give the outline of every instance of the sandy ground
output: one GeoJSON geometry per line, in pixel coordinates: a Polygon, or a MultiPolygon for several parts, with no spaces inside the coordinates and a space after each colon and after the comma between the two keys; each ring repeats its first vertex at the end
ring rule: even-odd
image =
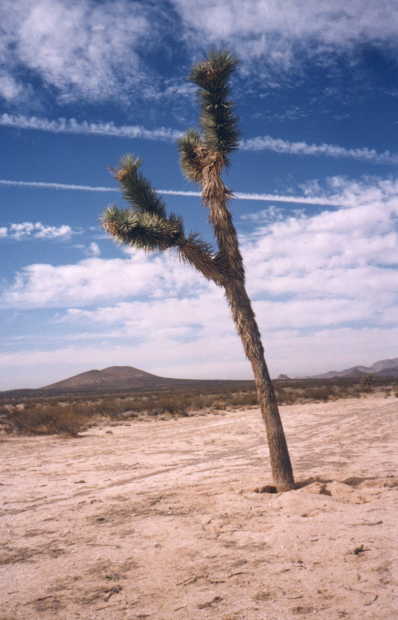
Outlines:
{"type": "Polygon", "coordinates": [[[398,618],[398,510],[397,443],[398,399],[373,398],[284,407],[282,413],[298,480],[318,479],[297,490],[281,495],[255,492],[255,488],[271,482],[261,417],[256,409],[165,421],[144,421],[92,429],[77,439],[50,437],[29,438],[1,437],[0,511],[0,619],[122,620],[147,619],[286,620],[300,618],[368,620],[398,618]]]}

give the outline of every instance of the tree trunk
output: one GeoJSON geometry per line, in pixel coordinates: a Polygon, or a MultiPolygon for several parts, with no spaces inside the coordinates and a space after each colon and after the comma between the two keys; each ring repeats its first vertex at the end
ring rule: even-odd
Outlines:
{"type": "Polygon", "coordinates": [[[272,472],[274,483],[278,491],[285,491],[295,488],[293,472],[286,440],[273,387],[265,360],[260,334],[253,310],[245,286],[245,275],[242,258],[239,248],[237,235],[227,203],[230,193],[224,185],[220,175],[220,163],[216,159],[216,163],[212,162],[205,171],[205,179],[203,195],[204,202],[209,209],[209,219],[213,225],[219,248],[219,261],[223,268],[224,284],[225,293],[232,312],[234,322],[241,339],[246,355],[251,363],[255,379],[258,400],[266,428],[272,472]]]}
{"type": "Polygon", "coordinates": [[[273,480],[278,491],[286,491],[294,488],[295,486],[291,462],[273,386],[264,357],[264,352],[256,320],[243,282],[236,281],[225,286],[226,296],[230,305],[234,322],[241,339],[247,357],[251,364],[255,379],[258,401],[266,429],[273,480]]]}

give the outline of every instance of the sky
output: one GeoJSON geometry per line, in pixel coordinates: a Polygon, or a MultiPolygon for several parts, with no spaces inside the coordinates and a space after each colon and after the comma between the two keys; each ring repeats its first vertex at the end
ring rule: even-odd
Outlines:
{"type": "Polygon", "coordinates": [[[184,217],[185,227],[214,242],[197,188],[181,176],[176,141],[188,128],[197,127],[197,100],[194,86],[187,79],[191,65],[203,59],[209,49],[228,49],[239,58],[239,67],[231,83],[231,94],[239,120],[241,139],[224,179],[235,195],[230,204],[245,264],[248,292],[252,299],[272,375],[303,376],[398,356],[398,146],[398,0],[305,0],[79,0],[2,0],[0,7],[0,342],[0,390],[43,386],[86,370],[126,364],[166,377],[245,379],[252,376],[221,290],[179,261],[172,250],[153,255],[118,245],[102,231],[98,218],[109,203],[125,207],[110,169],[128,152],[142,158],[142,169],[172,211],[184,217]]]}

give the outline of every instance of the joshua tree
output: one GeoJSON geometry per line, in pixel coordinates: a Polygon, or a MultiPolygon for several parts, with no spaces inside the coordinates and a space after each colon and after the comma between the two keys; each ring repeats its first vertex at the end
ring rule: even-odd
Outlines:
{"type": "Polygon", "coordinates": [[[274,483],[278,491],[284,491],[294,488],[294,479],[287,445],[272,384],[264,357],[264,352],[258,327],[245,286],[245,274],[236,233],[228,206],[232,193],[225,185],[222,176],[223,169],[229,165],[229,155],[238,145],[237,121],[229,97],[229,80],[238,63],[228,52],[210,53],[206,60],[194,66],[189,79],[199,87],[201,131],[189,130],[179,142],[180,160],[182,170],[188,179],[200,185],[202,192],[202,201],[209,211],[209,221],[213,227],[218,246],[216,251],[196,234],[185,234],[182,219],[173,214],[167,214],[165,204],[140,171],[141,160],[130,155],[124,157],[114,175],[121,185],[123,196],[132,207],[121,210],[112,205],[103,214],[102,221],[104,229],[121,243],[149,251],[176,248],[180,258],[200,271],[205,277],[224,289],[236,328],[241,338],[245,353],[252,366],[256,385],[258,400],[266,428],[274,483]]]}

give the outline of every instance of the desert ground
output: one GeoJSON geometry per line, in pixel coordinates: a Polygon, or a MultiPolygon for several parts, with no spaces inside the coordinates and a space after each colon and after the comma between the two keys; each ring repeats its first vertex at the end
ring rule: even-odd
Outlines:
{"type": "Polygon", "coordinates": [[[398,398],[371,397],[281,408],[299,489],[282,494],[260,492],[271,480],[262,420],[257,409],[222,412],[165,421],[149,419],[92,428],[78,438],[1,436],[0,441],[1,476],[0,549],[0,619],[124,620],[147,619],[286,620],[300,618],[369,620],[398,618],[398,507],[397,446],[398,398]]]}

